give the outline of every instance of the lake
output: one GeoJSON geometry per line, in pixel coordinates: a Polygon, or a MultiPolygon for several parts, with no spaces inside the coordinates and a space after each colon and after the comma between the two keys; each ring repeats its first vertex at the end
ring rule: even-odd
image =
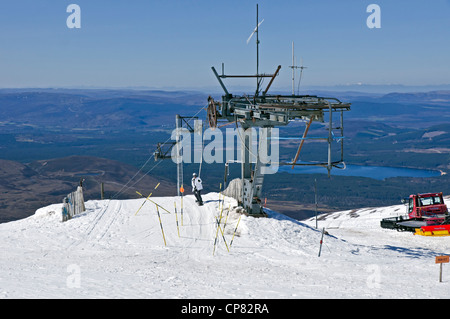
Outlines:
{"type": "MultiPolygon", "coordinates": [[[[440,171],[423,169],[401,168],[394,167],[374,166],[348,165],[347,164],[346,169],[341,169],[333,168],[331,171],[331,175],[342,176],[353,176],[366,177],[379,180],[392,177],[420,177],[424,178],[429,177],[436,177],[441,175],[440,171]]],[[[327,174],[327,168],[310,166],[297,166],[293,169],[289,166],[280,166],[278,172],[286,172],[294,174],[316,174],[320,173],[327,174]]]]}

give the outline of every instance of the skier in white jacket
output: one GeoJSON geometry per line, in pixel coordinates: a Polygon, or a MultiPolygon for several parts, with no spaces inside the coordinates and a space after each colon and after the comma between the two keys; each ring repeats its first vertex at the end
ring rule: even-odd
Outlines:
{"type": "Polygon", "coordinates": [[[193,191],[196,198],[196,201],[199,206],[203,205],[203,203],[201,195],[201,191],[203,188],[201,179],[199,177],[198,178],[196,173],[193,173],[192,184],[193,191]]]}

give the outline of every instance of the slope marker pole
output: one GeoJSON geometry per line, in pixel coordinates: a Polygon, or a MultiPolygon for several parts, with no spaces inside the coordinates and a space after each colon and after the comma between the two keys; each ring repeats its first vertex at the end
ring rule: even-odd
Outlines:
{"type": "Polygon", "coordinates": [[[222,235],[222,237],[226,246],[228,252],[229,252],[229,248],[226,241],[224,234],[224,230],[223,230],[221,226],[220,228],[220,223],[222,218],[222,214],[221,213],[221,217],[219,221],[216,217],[216,222],[218,222],[218,227],[222,235]]]}
{"type": "Polygon", "coordinates": [[[149,199],[146,199],[149,201],[153,203],[160,208],[161,208],[168,213],[171,214],[171,212],[159,204],[149,199]]]}
{"type": "MultiPolygon", "coordinates": [[[[143,203],[142,204],[135,214],[135,216],[137,215],[140,210],[144,205],[146,202],[146,200],[147,200],[151,197],[152,193],[153,192],[151,192],[143,203]]],[[[159,182],[155,187],[154,190],[156,190],[160,184],[159,182]]],[[[136,191],[136,194],[137,192],[140,196],[145,198],[145,196],[144,196],[140,193],[136,191]]]]}
{"type": "Polygon", "coordinates": [[[227,224],[228,217],[230,212],[231,206],[231,204],[229,204],[229,209],[228,209],[226,217],[223,228],[223,231],[225,231],[225,228],[227,224]]]}
{"type": "Polygon", "coordinates": [[[180,235],[178,221],[177,215],[176,202],[174,202],[175,211],[176,223],[178,233],[178,237],[180,237],[180,235]]]}
{"type": "Polygon", "coordinates": [[[218,233],[219,229],[220,229],[222,236],[223,239],[226,246],[228,252],[229,252],[229,248],[225,238],[224,233],[220,225],[222,218],[223,214],[223,204],[222,206],[222,210],[221,210],[219,218],[216,217],[215,219],[217,223],[216,236],[214,243],[213,256],[215,252],[215,249],[218,237],[218,233]]]}
{"type": "MultiPolygon", "coordinates": [[[[216,223],[217,223],[216,234],[214,243],[213,256],[214,256],[216,245],[218,237],[219,227],[220,229],[220,223],[222,216],[221,212],[219,218],[215,217],[216,223]]],[[[220,191],[219,193],[219,209],[220,207],[220,191]]],[[[221,189],[221,185],[220,183],[220,187],[221,189]]]]}
{"type": "MultiPolygon", "coordinates": [[[[213,257],[214,255],[214,254],[216,251],[217,238],[219,234],[219,225],[217,225],[216,232],[216,239],[215,237],[214,242],[213,257]]],[[[216,221],[217,223],[217,219],[216,217],[216,221]]],[[[219,222],[220,224],[220,219],[219,222]]]]}
{"type": "Polygon", "coordinates": [[[220,213],[221,207],[221,197],[222,183],[220,183],[219,192],[219,204],[218,209],[220,213]]]}
{"type": "Polygon", "coordinates": [[[226,239],[224,235],[224,232],[220,226],[220,220],[218,226],[221,232],[222,236],[223,239],[226,246],[228,253],[229,251],[229,247],[226,241],[226,239]]]}
{"type": "MultiPolygon", "coordinates": [[[[147,200],[154,204],[158,206],[168,213],[171,214],[171,212],[159,204],[150,199],[149,198],[148,196],[146,199],[147,200]]],[[[145,197],[142,194],[137,191],[136,192],[136,193],[143,197],[145,197]]]]}
{"type": "Polygon", "coordinates": [[[242,216],[241,214],[238,220],[237,224],[234,231],[232,239],[230,243],[230,249],[233,242],[238,226],[242,216]]]}
{"type": "Polygon", "coordinates": [[[321,238],[320,242],[320,246],[319,250],[318,257],[320,257],[322,248],[323,240],[325,229],[325,227],[323,227],[321,238]]]}
{"type": "Polygon", "coordinates": [[[163,226],[161,220],[158,206],[160,205],[156,205],[158,217],[159,219],[161,229],[164,242],[165,246],[167,246],[165,237],[163,229],[163,226]]]}
{"type": "Polygon", "coordinates": [[[183,204],[184,188],[182,184],[180,189],[181,197],[181,213],[180,211],[181,217],[181,226],[183,226],[183,204]]]}

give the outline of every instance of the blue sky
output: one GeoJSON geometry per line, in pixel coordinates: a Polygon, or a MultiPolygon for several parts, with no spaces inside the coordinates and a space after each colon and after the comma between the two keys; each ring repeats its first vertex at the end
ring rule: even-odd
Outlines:
{"type": "Polygon", "coordinates": [[[281,72],[273,88],[291,90],[291,42],[295,42],[297,60],[303,57],[304,65],[308,67],[304,72],[302,86],[328,86],[359,83],[376,84],[431,85],[450,84],[450,0],[399,0],[350,0],[334,1],[290,0],[228,1],[205,0],[127,0],[106,1],[102,0],[16,0],[0,2],[0,87],[144,87],[170,89],[206,89],[219,86],[210,69],[214,65],[218,70],[224,61],[226,73],[233,74],[241,73],[254,74],[256,53],[254,38],[248,45],[246,41],[255,26],[256,3],[259,3],[260,20],[265,19],[260,29],[260,72],[272,73],[280,63],[281,72]],[[66,24],[67,6],[73,2],[81,7],[81,29],[69,29],[66,24]],[[381,7],[381,29],[369,29],[366,24],[367,6],[373,2],[381,7]]]}

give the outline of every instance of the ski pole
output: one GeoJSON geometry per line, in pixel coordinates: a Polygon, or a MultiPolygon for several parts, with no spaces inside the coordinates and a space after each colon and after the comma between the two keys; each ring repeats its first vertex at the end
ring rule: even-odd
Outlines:
{"type": "Polygon", "coordinates": [[[166,246],[167,246],[166,243],[166,241],[164,233],[162,224],[159,211],[158,206],[159,205],[156,205],[158,217],[159,219],[161,229],[163,238],[165,245],[166,246]]]}
{"type": "Polygon", "coordinates": [[[177,215],[176,202],[174,202],[175,211],[176,221],[177,229],[178,233],[178,237],[180,237],[180,235],[178,221],[177,215]]]}

